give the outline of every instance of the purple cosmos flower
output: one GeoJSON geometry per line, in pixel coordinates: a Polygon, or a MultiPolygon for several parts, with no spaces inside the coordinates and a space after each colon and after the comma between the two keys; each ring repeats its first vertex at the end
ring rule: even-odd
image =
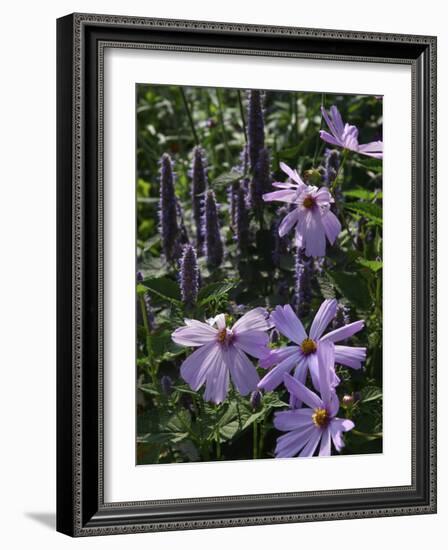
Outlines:
{"type": "MultiPolygon", "coordinates": [[[[302,383],[305,382],[308,370],[311,375],[314,387],[319,390],[318,350],[322,342],[327,342],[334,345],[334,359],[336,363],[355,369],[361,368],[361,363],[366,357],[366,348],[343,346],[334,344],[359,332],[364,326],[364,320],[354,322],[322,335],[337,313],[337,299],[326,299],[321,305],[313,321],[308,336],[303,326],[290,305],[277,306],[271,314],[270,318],[277,330],[294,344],[272,350],[261,359],[260,364],[261,368],[268,368],[274,366],[263,378],[257,386],[267,391],[272,391],[282,382],[284,374],[291,372],[294,368],[294,377],[302,383]]],[[[332,364],[330,379],[333,385],[337,385],[339,380],[332,364]]]]}
{"type": "Polygon", "coordinates": [[[319,347],[319,367],[321,384],[320,391],[320,397],[309,389],[305,385],[288,374],[284,375],[284,382],[289,392],[298,400],[302,401],[307,407],[275,413],[274,425],[278,430],[288,432],[278,438],[275,452],[276,458],[284,458],[296,456],[305,457],[313,456],[319,444],[319,456],[331,456],[331,441],[338,453],[344,445],[342,434],[354,428],[354,423],[350,420],[336,417],[339,407],[339,401],[329,379],[330,366],[334,361],[332,345],[324,344],[319,347]]]}
{"type": "Polygon", "coordinates": [[[321,139],[328,143],[371,157],[379,159],[383,158],[383,141],[376,141],[361,145],[358,142],[358,128],[347,123],[343,123],[342,118],[336,106],[332,105],[328,114],[322,105],[321,112],[330,130],[331,134],[323,130],[319,131],[321,139]]]}
{"type": "Polygon", "coordinates": [[[284,163],[280,163],[280,168],[288,175],[292,182],[274,182],[272,186],[282,189],[262,195],[265,201],[279,201],[288,203],[296,206],[282,221],[279,227],[279,235],[284,237],[295,225],[296,229],[296,243],[298,247],[303,247],[307,256],[319,257],[325,255],[326,246],[325,237],[333,244],[341,230],[341,224],[329,207],[334,200],[326,187],[318,188],[314,186],[309,186],[304,183],[296,171],[292,169],[284,163]]]}
{"type": "Polygon", "coordinates": [[[256,389],[259,379],[256,369],[246,354],[258,358],[265,355],[269,338],[267,331],[271,326],[266,310],[262,308],[255,308],[244,315],[230,328],[226,326],[226,318],[224,314],[219,314],[213,319],[206,323],[190,319],[185,319],[185,326],[176,329],[172,335],[172,340],[179,345],[199,348],[190,355],[181,365],[181,376],[195,392],[205,383],[206,385],[204,399],[218,404],[225,400],[228,391],[229,377],[241,395],[246,395],[256,389]]]}

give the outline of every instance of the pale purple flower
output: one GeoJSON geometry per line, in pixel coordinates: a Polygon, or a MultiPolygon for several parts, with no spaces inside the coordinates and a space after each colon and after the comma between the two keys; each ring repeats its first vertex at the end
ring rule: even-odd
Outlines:
{"type": "Polygon", "coordinates": [[[288,203],[295,206],[282,221],[279,226],[279,235],[284,237],[295,225],[297,247],[303,247],[307,256],[319,257],[325,255],[327,238],[330,244],[334,243],[341,230],[341,225],[334,213],[329,209],[334,200],[326,187],[318,188],[314,186],[309,186],[304,183],[297,172],[284,163],[280,163],[280,167],[290,178],[292,182],[275,182],[271,185],[281,190],[262,195],[265,201],[278,201],[288,203]]]}
{"type": "Polygon", "coordinates": [[[331,134],[321,129],[320,134],[321,139],[328,143],[371,157],[379,159],[383,158],[383,141],[375,141],[365,144],[358,144],[358,127],[344,123],[337,107],[334,105],[330,108],[329,115],[323,106],[321,106],[321,111],[331,133],[331,134]]]}
{"type": "Polygon", "coordinates": [[[326,344],[319,346],[319,367],[321,384],[320,389],[320,397],[301,382],[288,374],[284,374],[284,384],[296,400],[303,402],[308,407],[279,412],[274,415],[274,425],[278,430],[288,432],[278,438],[275,453],[276,458],[284,458],[297,456],[304,457],[312,457],[319,446],[319,456],[331,456],[331,442],[338,452],[343,448],[344,443],[342,434],[354,428],[354,423],[350,420],[336,417],[339,407],[339,400],[329,379],[330,366],[334,360],[332,346],[326,344]]]}
{"type": "Polygon", "coordinates": [[[225,314],[220,314],[205,323],[197,320],[185,319],[185,326],[176,329],[172,335],[172,340],[179,345],[198,348],[182,363],[180,374],[195,392],[205,383],[206,387],[204,399],[218,404],[226,399],[230,378],[238,391],[242,396],[256,390],[259,379],[256,369],[246,354],[258,358],[265,355],[269,338],[267,331],[271,326],[267,311],[262,308],[255,308],[244,315],[231,327],[227,327],[225,314]]]}
{"type": "MultiPolygon", "coordinates": [[[[261,358],[260,365],[263,369],[273,367],[263,378],[257,386],[267,391],[273,391],[282,381],[285,373],[294,371],[294,377],[304,384],[309,370],[315,388],[319,391],[318,351],[322,342],[330,343],[334,348],[334,362],[355,369],[361,369],[361,363],[366,357],[366,348],[344,346],[335,344],[352,336],[361,330],[364,326],[364,320],[359,320],[332,331],[324,335],[326,329],[337,313],[337,299],[326,299],[321,305],[313,321],[308,335],[303,326],[290,305],[277,306],[271,314],[270,319],[278,331],[291,341],[293,345],[274,349],[261,358]]],[[[330,378],[333,385],[337,385],[339,380],[332,364],[330,378]]]]}

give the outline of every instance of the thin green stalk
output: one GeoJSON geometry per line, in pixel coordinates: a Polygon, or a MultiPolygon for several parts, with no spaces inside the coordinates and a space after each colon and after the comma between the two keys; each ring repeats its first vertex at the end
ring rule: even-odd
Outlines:
{"type": "Polygon", "coordinates": [[[149,374],[151,378],[154,385],[157,386],[157,379],[156,366],[154,360],[150,338],[150,330],[147,317],[146,307],[143,294],[139,294],[139,300],[143,322],[146,334],[146,344],[147,356],[149,367],[149,374]]]}
{"type": "Polygon", "coordinates": [[[247,130],[245,118],[244,114],[244,110],[241,96],[241,92],[242,91],[238,90],[238,100],[240,113],[242,121],[244,135],[246,145],[248,141],[247,134],[247,130]]]}
{"type": "Polygon", "coordinates": [[[253,459],[257,459],[258,457],[258,425],[256,421],[253,424],[253,459]]]}
{"type": "Polygon", "coordinates": [[[226,159],[229,167],[231,164],[231,157],[227,137],[224,120],[224,111],[222,97],[222,91],[218,88],[216,91],[217,95],[219,110],[219,118],[224,147],[226,159]]]}
{"type": "Polygon", "coordinates": [[[196,145],[199,145],[199,141],[197,133],[195,127],[194,122],[189,104],[183,87],[179,87],[181,95],[187,114],[187,115],[194,139],[196,145]]]}

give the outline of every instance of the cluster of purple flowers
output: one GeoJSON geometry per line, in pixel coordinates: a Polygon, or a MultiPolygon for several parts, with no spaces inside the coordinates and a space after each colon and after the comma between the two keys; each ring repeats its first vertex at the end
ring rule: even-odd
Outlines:
{"type": "Polygon", "coordinates": [[[312,323],[308,334],[290,305],[279,306],[269,315],[264,308],[256,308],[248,312],[231,325],[226,314],[220,314],[204,322],[192,319],[185,319],[185,326],[176,329],[172,335],[173,341],[182,346],[197,348],[181,365],[181,376],[195,392],[205,384],[204,400],[219,404],[227,398],[230,379],[241,396],[257,391],[273,391],[283,382],[290,394],[291,409],[276,414],[274,424],[279,430],[291,432],[277,440],[276,456],[311,456],[321,440],[320,454],[331,454],[330,435],[336,450],[340,450],[343,444],[341,433],[353,427],[352,421],[335,418],[340,404],[335,390],[340,381],[335,370],[335,363],[359,370],[366,357],[366,348],[345,346],[337,344],[354,335],[364,327],[364,321],[358,321],[324,334],[328,326],[332,322],[338,311],[338,302],[334,300],[324,300],[312,323]],[[289,341],[288,345],[272,349],[268,345],[270,340],[268,332],[273,328],[289,341]],[[254,365],[248,356],[259,359],[259,366],[269,372],[260,380],[254,365]],[[305,386],[308,373],[319,396],[305,386]]]}
{"type": "MultiPolygon", "coordinates": [[[[250,91],[248,98],[248,145],[244,148],[239,180],[231,184],[229,195],[231,220],[239,250],[245,252],[249,244],[249,208],[260,212],[264,202],[278,201],[287,204],[282,210],[285,215],[275,223],[275,246],[273,260],[288,250],[287,235],[294,229],[296,250],[294,310],[289,304],[276,307],[271,313],[260,307],[251,310],[236,320],[223,312],[208,320],[185,319],[185,324],[172,332],[172,340],[178,345],[196,349],[181,363],[180,374],[195,392],[205,385],[204,400],[219,404],[227,398],[230,382],[241,395],[251,394],[251,406],[256,410],[261,404],[263,392],[273,391],[283,384],[289,394],[290,409],[275,413],[274,426],[285,434],[278,438],[275,453],[277,457],[330,455],[332,447],[339,452],[344,444],[342,434],[355,426],[351,420],[338,418],[339,402],[336,389],[340,381],[335,368],[335,364],[359,370],[366,358],[366,347],[347,346],[345,342],[364,327],[364,321],[349,322],[347,309],[334,299],[324,300],[316,314],[307,333],[300,319],[310,315],[312,298],[312,282],[316,265],[326,255],[326,240],[333,246],[341,231],[341,223],[332,208],[335,201],[331,192],[338,177],[341,160],[338,150],[325,151],[323,174],[324,186],[318,187],[305,182],[296,170],[283,163],[279,166],[287,177],[286,181],[272,183],[275,191],[268,192],[271,181],[269,153],[265,146],[264,131],[263,97],[260,91],[250,91]],[[267,372],[261,379],[253,360],[267,372]],[[306,386],[308,379],[312,382],[313,390],[306,386]],[[333,330],[326,332],[331,323],[333,330]]],[[[212,271],[222,264],[224,252],[215,193],[208,186],[205,155],[200,146],[193,150],[192,181],[193,220],[196,227],[196,247],[187,243],[180,254],[178,247],[182,228],[180,206],[175,196],[172,164],[168,154],[162,157],[160,183],[161,234],[165,256],[170,261],[180,256],[180,283],[182,299],[186,306],[194,305],[197,299],[199,279],[197,253],[205,255],[207,267],[212,271]]],[[[382,158],[382,142],[374,142],[363,145],[358,144],[358,128],[344,123],[337,108],[332,105],[329,115],[322,107],[322,114],[331,133],[321,130],[320,137],[329,144],[375,158],[382,158]]]]}

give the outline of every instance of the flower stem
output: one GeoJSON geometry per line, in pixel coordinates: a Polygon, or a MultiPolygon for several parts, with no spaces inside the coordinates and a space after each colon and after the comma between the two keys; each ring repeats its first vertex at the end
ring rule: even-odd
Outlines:
{"type": "Polygon", "coordinates": [[[196,145],[199,145],[199,141],[197,133],[195,127],[190,107],[183,87],[179,87],[183,103],[185,108],[194,139],[196,145]]]}
{"type": "Polygon", "coordinates": [[[253,424],[253,459],[257,459],[258,457],[258,425],[256,421],[253,424]]]}

